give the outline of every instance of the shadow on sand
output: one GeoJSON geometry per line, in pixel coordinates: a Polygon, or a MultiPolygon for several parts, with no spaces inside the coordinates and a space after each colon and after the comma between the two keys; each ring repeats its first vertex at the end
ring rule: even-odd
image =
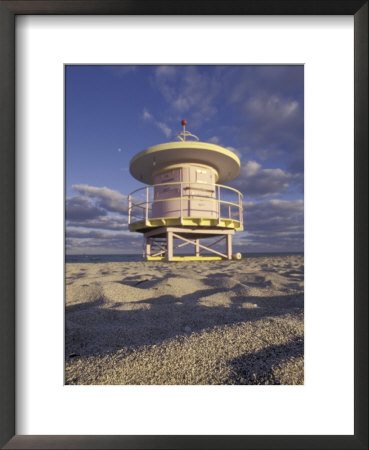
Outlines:
{"type": "Polygon", "coordinates": [[[297,337],[295,341],[280,345],[270,345],[266,348],[252,354],[244,354],[237,358],[230,360],[229,364],[231,368],[231,376],[229,377],[228,384],[244,384],[248,385],[253,384],[259,385],[264,384],[281,384],[280,380],[276,377],[273,369],[279,366],[284,362],[293,358],[297,359],[304,356],[304,345],[302,337],[297,337]]]}
{"type": "MultiPolygon", "coordinates": [[[[215,271],[201,278],[203,285],[193,292],[180,296],[175,292],[176,282],[171,284],[176,275],[163,267],[160,274],[142,273],[138,276],[126,276],[121,280],[115,280],[110,282],[127,286],[127,294],[122,294],[120,289],[108,297],[104,297],[103,290],[95,281],[89,284],[79,285],[84,302],[66,306],[65,314],[65,348],[66,362],[95,357],[99,360],[105,356],[114,355],[119,351],[123,351],[122,358],[146,346],[160,345],[164,341],[168,341],[175,338],[180,339],[193,333],[210,332],[227,326],[249,324],[264,319],[263,328],[271,326],[271,337],[276,330],[281,337],[277,342],[273,337],[258,348],[264,349],[240,354],[249,348],[248,344],[239,352],[232,353],[242,356],[227,360],[231,373],[225,384],[280,384],[280,379],[275,375],[285,362],[294,365],[294,359],[301,365],[304,352],[303,336],[290,333],[288,339],[283,337],[284,327],[290,319],[301,320],[304,308],[303,279],[303,270],[297,271],[288,266],[274,278],[267,273],[263,275],[251,272],[223,273],[215,271]],[[127,297],[133,288],[146,290],[145,295],[138,294],[140,298],[149,295],[151,297],[139,300],[127,297]],[[265,289],[266,296],[252,296],[255,288],[265,289]]],[[[67,283],[83,278],[85,274],[82,271],[71,273],[67,283]]],[[[110,273],[101,271],[102,276],[110,273]]],[[[259,326],[255,326],[256,334],[259,326]]],[[[188,278],[188,284],[193,282],[188,278]]]]}
{"type": "Polygon", "coordinates": [[[165,340],[193,332],[199,332],[226,325],[255,321],[268,317],[279,317],[289,314],[300,314],[303,310],[303,294],[268,297],[255,297],[238,294],[236,290],[227,290],[216,288],[211,288],[197,291],[179,298],[170,294],[164,295],[130,303],[127,309],[127,303],[107,301],[103,296],[90,302],[66,307],[66,359],[69,360],[69,354],[78,354],[82,357],[101,356],[124,348],[129,349],[136,349],[145,345],[152,345],[160,343],[165,340]],[[217,294],[228,297],[230,303],[226,306],[208,306],[203,304],[203,300],[217,294]]]}

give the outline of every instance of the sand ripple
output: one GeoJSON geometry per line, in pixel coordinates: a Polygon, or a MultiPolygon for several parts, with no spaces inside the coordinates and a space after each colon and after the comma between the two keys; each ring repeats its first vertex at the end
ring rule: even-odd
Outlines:
{"type": "Polygon", "coordinates": [[[221,261],[168,263],[162,262],[66,264],[66,361],[65,374],[66,384],[303,384],[303,287],[304,269],[302,256],[251,258],[241,261],[221,261]]]}

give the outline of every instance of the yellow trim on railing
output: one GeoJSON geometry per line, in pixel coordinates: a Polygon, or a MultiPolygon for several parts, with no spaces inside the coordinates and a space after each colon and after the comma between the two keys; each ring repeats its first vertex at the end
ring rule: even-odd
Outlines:
{"type": "Polygon", "coordinates": [[[177,182],[162,183],[137,189],[129,195],[130,205],[129,217],[130,217],[129,227],[131,231],[138,231],[152,227],[181,225],[188,226],[206,226],[235,229],[236,231],[243,230],[243,220],[242,193],[231,187],[212,183],[200,182],[177,182]],[[180,216],[183,214],[182,204],[182,200],[189,201],[197,199],[199,201],[209,201],[218,203],[218,214],[217,218],[200,217],[157,217],[149,218],[149,211],[152,211],[152,205],[156,203],[162,203],[174,201],[181,201],[180,216]],[[200,185],[210,186],[217,189],[216,197],[205,196],[201,195],[189,195],[149,200],[149,189],[159,186],[172,186],[174,185],[181,186],[181,194],[183,190],[183,185],[187,188],[200,185]],[[220,199],[220,188],[235,192],[238,196],[239,201],[237,203],[220,199]],[[226,206],[237,209],[238,220],[234,220],[230,216],[236,217],[236,214],[231,214],[227,217],[220,217],[220,208],[223,203],[226,206]],[[145,189],[146,197],[146,201],[140,201],[136,205],[132,199],[132,194],[145,189]],[[137,207],[146,211],[146,221],[142,218],[135,221],[132,210],[137,207]]]}
{"type": "Polygon", "coordinates": [[[229,186],[217,184],[215,183],[209,183],[201,181],[192,182],[184,181],[176,181],[174,182],[160,183],[153,185],[148,185],[144,187],[139,188],[129,194],[131,196],[137,192],[143,190],[153,188],[160,186],[173,185],[182,185],[180,184],[191,185],[202,184],[222,188],[226,190],[230,190],[235,192],[240,195],[243,199],[243,195],[241,192],[234,188],[229,186]]]}
{"type": "MultiPolygon", "coordinates": [[[[158,199],[152,201],[151,204],[163,202],[180,200],[181,198],[184,200],[188,200],[199,199],[205,201],[212,201],[218,203],[226,204],[235,206],[239,209],[239,204],[237,203],[229,202],[224,200],[220,200],[213,198],[209,197],[192,195],[193,196],[172,197],[168,198],[158,199]]],[[[141,206],[137,204],[135,204],[132,205],[135,206],[141,206]]]]}
{"type": "Polygon", "coordinates": [[[182,219],[179,217],[161,217],[159,218],[151,218],[147,220],[143,220],[132,222],[129,226],[130,231],[143,231],[148,228],[151,228],[163,226],[188,226],[211,227],[233,229],[241,232],[243,228],[240,221],[232,219],[222,218],[219,221],[218,218],[190,217],[183,217],[182,219]]]}

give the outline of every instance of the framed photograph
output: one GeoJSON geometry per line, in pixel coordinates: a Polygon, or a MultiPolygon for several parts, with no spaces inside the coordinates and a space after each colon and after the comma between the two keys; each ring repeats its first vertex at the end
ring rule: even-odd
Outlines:
{"type": "Polygon", "coordinates": [[[367,448],[367,293],[368,25],[367,1],[320,2],[247,2],[170,4],[162,1],[151,6],[139,1],[132,5],[124,1],[87,1],[0,1],[1,101],[1,291],[1,446],[12,448],[367,448]]]}
{"type": "Polygon", "coordinates": [[[66,250],[65,383],[69,385],[304,385],[303,347],[304,215],[303,199],[304,65],[174,65],[65,65],[66,117],[66,250]]]}

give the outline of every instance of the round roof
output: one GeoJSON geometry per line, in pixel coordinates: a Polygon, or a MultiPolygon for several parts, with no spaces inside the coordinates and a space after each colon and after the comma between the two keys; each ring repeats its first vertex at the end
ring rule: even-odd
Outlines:
{"type": "Polygon", "coordinates": [[[187,163],[198,163],[207,165],[212,167],[218,172],[219,176],[218,181],[220,184],[231,180],[237,176],[240,170],[240,161],[236,154],[229,150],[220,146],[209,143],[189,141],[171,142],[154,146],[142,151],[133,157],[130,163],[130,173],[138,180],[147,184],[153,184],[153,172],[160,168],[170,164],[187,163]]]}

